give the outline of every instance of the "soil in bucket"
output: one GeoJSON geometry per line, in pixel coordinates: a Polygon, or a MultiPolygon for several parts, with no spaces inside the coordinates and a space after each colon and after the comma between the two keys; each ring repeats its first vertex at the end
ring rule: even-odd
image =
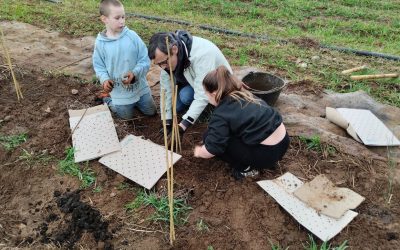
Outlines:
{"type": "Polygon", "coordinates": [[[268,73],[260,72],[251,72],[243,77],[242,81],[247,85],[251,93],[252,93],[265,101],[268,105],[273,106],[276,102],[283,88],[285,87],[286,83],[283,79],[277,76],[268,73]]]}

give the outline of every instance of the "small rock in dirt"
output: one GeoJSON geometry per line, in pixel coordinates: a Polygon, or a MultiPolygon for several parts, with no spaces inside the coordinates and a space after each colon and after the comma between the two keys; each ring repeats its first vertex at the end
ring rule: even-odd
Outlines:
{"type": "Polygon", "coordinates": [[[50,113],[51,111],[50,107],[47,107],[45,110],[46,113],[50,113]]]}
{"type": "Polygon", "coordinates": [[[80,92],[76,89],[72,89],[71,92],[74,96],[75,95],[79,93],[80,92]]]}
{"type": "Polygon", "coordinates": [[[316,61],[320,60],[320,56],[316,55],[314,56],[312,56],[311,59],[312,61],[316,61]]]}
{"type": "Polygon", "coordinates": [[[11,120],[12,117],[9,115],[5,117],[4,117],[3,121],[7,122],[11,120]]]}
{"type": "Polygon", "coordinates": [[[110,195],[110,197],[115,197],[116,195],[116,193],[112,192],[110,195]]]}
{"type": "Polygon", "coordinates": [[[304,62],[301,63],[297,65],[301,68],[307,68],[308,66],[308,64],[304,62]]]}
{"type": "Polygon", "coordinates": [[[98,241],[97,247],[99,250],[103,250],[105,246],[105,243],[101,241],[99,243],[98,241]]]}

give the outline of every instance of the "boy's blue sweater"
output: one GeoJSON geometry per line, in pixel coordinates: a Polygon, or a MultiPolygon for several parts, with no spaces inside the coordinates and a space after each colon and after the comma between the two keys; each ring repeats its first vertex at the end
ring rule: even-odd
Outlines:
{"type": "Polygon", "coordinates": [[[110,38],[106,37],[104,32],[98,34],[95,42],[95,46],[93,56],[93,65],[96,75],[99,79],[101,84],[106,80],[111,79],[114,83],[114,87],[110,94],[112,99],[113,105],[125,105],[132,104],[138,101],[141,96],[151,91],[147,84],[146,75],[150,67],[150,60],[149,60],[146,46],[139,36],[133,31],[126,27],[125,27],[118,38],[110,38]],[[125,74],[130,71],[135,75],[135,79],[128,88],[124,88],[122,81],[125,74]]]}

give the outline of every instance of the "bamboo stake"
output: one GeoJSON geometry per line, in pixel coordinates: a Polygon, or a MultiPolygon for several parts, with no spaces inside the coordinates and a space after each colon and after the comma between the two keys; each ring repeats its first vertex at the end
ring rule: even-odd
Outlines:
{"type": "MultiPolygon", "coordinates": [[[[170,209],[171,212],[171,208],[171,182],[170,163],[168,155],[168,142],[167,138],[166,125],[165,96],[165,91],[163,88],[161,93],[162,99],[162,118],[163,122],[164,138],[164,143],[166,151],[166,156],[167,176],[167,182],[168,198],[170,209]]],[[[173,227],[171,227],[171,214],[172,216],[172,221],[173,219],[173,215],[170,211],[170,243],[172,246],[174,240],[173,233],[173,227]]]]}
{"type": "MultiPolygon", "coordinates": [[[[176,141],[177,141],[176,145],[177,145],[176,149],[178,153],[181,153],[182,149],[181,148],[181,140],[179,130],[179,125],[177,126],[176,127],[177,131],[176,132],[176,141]]],[[[176,84],[175,89],[175,94],[176,92],[175,99],[175,105],[174,103],[175,107],[175,117],[174,117],[176,121],[175,121],[177,125],[176,107],[177,99],[178,87],[176,84]]]]}
{"type": "MultiPolygon", "coordinates": [[[[172,242],[175,240],[174,233],[174,228],[173,209],[174,205],[173,196],[173,156],[174,150],[173,152],[174,142],[174,135],[175,130],[176,129],[172,129],[171,140],[171,149],[170,153],[171,155],[169,161],[170,159],[170,182],[169,186],[170,186],[169,192],[170,216],[170,238],[171,244],[172,246],[172,242]]],[[[173,128],[175,123],[173,119],[173,128]]]]}
{"type": "Polygon", "coordinates": [[[370,79],[387,78],[395,78],[399,77],[399,74],[395,74],[396,73],[392,74],[384,74],[368,75],[359,75],[351,76],[349,77],[353,80],[359,80],[370,79]]]}
{"type": "Polygon", "coordinates": [[[13,68],[10,57],[9,52],[5,44],[4,35],[2,28],[0,27],[1,38],[0,40],[2,47],[4,51],[4,55],[10,70],[12,76],[15,89],[17,96],[18,101],[23,98],[22,92],[18,81],[17,81],[14,73],[13,68]]]}
{"type": "MultiPolygon", "coordinates": [[[[172,71],[172,66],[170,58],[171,58],[170,52],[169,39],[167,35],[166,40],[166,42],[168,54],[168,59],[170,75],[170,84],[172,100],[178,99],[177,98],[177,93],[178,95],[177,86],[175,86],[174,77],[172,71]]],[[[176,108],[176,103],[174,108],[173,106],[172,113],[173,111],[173,125],[172,123],[173,130],[171,130],[176,132],[171,135],[173,136],[175,135],[175,137],[180,139],[179,137],[179,131],[177,119],[176,108]],[[175,134],[177,134],[178,132],[178,135],[175,134]]],[[[180,141],[176,143],[179,145],[181,144],[180,141]]],[[[173,148],[170,149],[173,151],[173,148]]],[[[181,151],[177,151],[178,153],[181,151]]]]}
{"type": "Polygon", "coordinates": [[[89,108],[86,108],[84,112],[80,118],[78,122],[73,129],[70,134],[67,140],[68,142],[69,140],[75,131],[78,127],[80,123],[84,117],[86,113],[89,108]]]}
{"type": "Polygon", "coordinates": [[[366,65],[362,65],[362,66],[357,67],[345,70],[344,70],[340,73],[344,74],[348,74],[354,72],[359,71],[368,67],[366,65]]]}
{"type": "Polygon", "coordinates": [[[169,185],[170,189],[168,190],[169,196],[169,200],[170,222],[170,243],[172,246],[175,239],[174,221],[173,214],[174,203],[173,194],[173,184],[174,186],[173,177],[173,151],[174,141],[175,131],[174,127],[177,126],[176,111],[176,102],[173,101],[176,99],[177,92],[175,94],[174,81],[172,70],[171,63],[170,57],[171,59],[170,50],[168,36],[166,38],[166,42],[168,54],[168,58],[170,75],[170,87],[172,99],[173,100],[172,107],[173,115],[171,141],[171,156],[169,160],[170,160],[170,174],[169,185]]]}
{"type": "MultiPolygon", "coordinates": [[[[176,130],[174,125],[176,125],[176,121],[177,120],[173,119],[173,127],[171,137],[171,148],[170,155],[171,153],[170,160],[170,186],[169,195],[170,201],[169,199],[170,207],[170,238],[172,243],[175,239],[174,221],[173,214],[174,201],[173,198],[173,184],[174,186],[173,177],[173,158],[175,137],[176,133],[175,132],[176,130]]],[[[177,102],[173,101],[172,109],[176,111],[176,103],[177,102]]]]}
{"type": "MultiPolygon", "coordinates": [[[[171,180],[170,188],[171,186],[170,194],[172,207],[171,205],[170,210],[170,223],[172,220],[172,237],[174,241],[176,239],[175,234],[174,222],[173,213],[173,208],[174,202],[173,198],[174,190],[174,178],[173,157],[173,150],[175,141],[178,137],[176,136],[179,136],[178,126],[176,113],[177,95],[177,86],[175,86],[175,93],[172,107],[173,113],[173,129],[171,137],[171,159],[170,157],[171,163],[171,170],[170,168],[171,177],[170,182],[171,180]],[[175,137],[174,135],[175,132],[175,137]]],[[[176,141],[176,145],[178,145],[178,141],[176,141]]]]}

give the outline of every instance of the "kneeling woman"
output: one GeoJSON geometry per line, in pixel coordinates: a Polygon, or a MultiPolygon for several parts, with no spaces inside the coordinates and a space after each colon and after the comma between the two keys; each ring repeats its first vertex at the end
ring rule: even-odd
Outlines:
{"type": "Polygon", "coordinates": [[[210,103],[216,107],[209,122],[208,129],[204,135],[202,146],[196,146],[194,150],[194,157],[209,158],[216,156],[229,163],[233,170],[234,178],[239,179],[245,176],[253,176],[257,174],[259,169],[273,169],[278,161],[282,159],[288,148],[290,140],[283,123],[281,115],[262,100],[256,97],[243,87],[245,85],[230,73],[224,66],[221,66],[207,74],[203,81],[203,87],[210,103]]]}

